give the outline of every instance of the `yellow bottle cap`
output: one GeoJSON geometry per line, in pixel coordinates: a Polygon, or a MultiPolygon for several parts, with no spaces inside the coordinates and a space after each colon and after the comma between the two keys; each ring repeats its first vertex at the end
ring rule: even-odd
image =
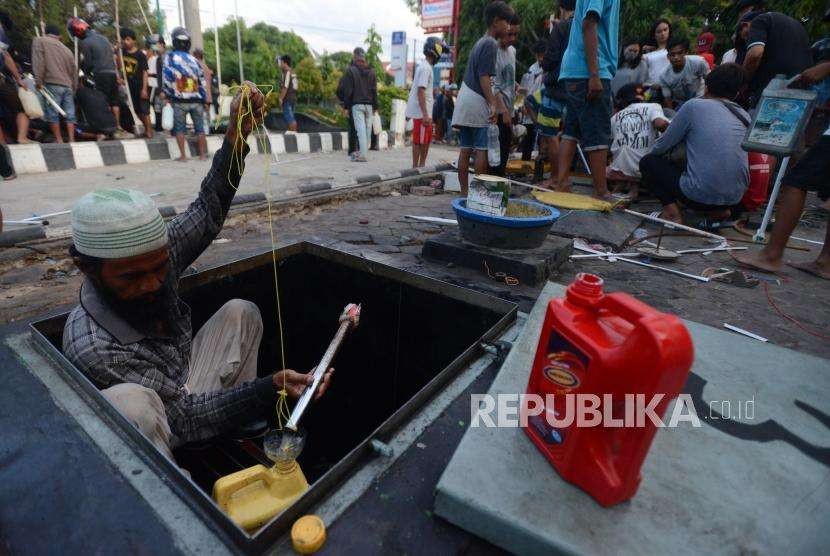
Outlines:
{"type": "Polygon", "coordinates": [[[311,554],[317,551],[322,547],[326,540],[326,529],[322,519],[315,515],[307,515],[298,519],[292,527],[291,532],[292,545],[295,551],[301,554],[311,554]]]}

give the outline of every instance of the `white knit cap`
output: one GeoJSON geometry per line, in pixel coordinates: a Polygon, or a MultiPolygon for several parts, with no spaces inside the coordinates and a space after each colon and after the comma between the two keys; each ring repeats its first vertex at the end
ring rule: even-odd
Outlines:
{"type": "Polygon", "coordinates": [[[127,258],[148,253],[166,246],[168,242],[166,226],[153,200],[142,192],[124,189],[102,189],[86,194],[77,201],[72,211],[72,230],[74,243],[77,250],[84,255],[105,259],[127,258]]]}

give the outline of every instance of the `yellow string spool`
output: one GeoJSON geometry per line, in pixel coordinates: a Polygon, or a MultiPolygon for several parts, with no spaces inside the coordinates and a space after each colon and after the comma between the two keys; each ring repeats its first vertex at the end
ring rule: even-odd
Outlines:
{"type": "MultiPolygon", "coordinates": [[[[252,90],[249,85],[244,84],[232,87],[231,90],[238,89],[242,92],[238,108],[236,123],[236,133],[231,169],[235,163],[241,174],[245,163],[242,154],[245,140],[242,131],[242,123],[244,118],[249,116],[253,119],[254,125],[253,131],[260,131],[259,138],[262,152],[266,151],[267,132],[264,127],[264,121],[258,122],[258,115],[254,113],[251,97],[252,90]]],[[[265,161],[262,188],[266,193],[271,246],[272,262],[274,277],[277,320],[280,336],[282,369],[286,369],[285,358],[285,349],[278,277],[278,263],[276,257],[276,246],[271,199],[269,160],[266,156],[265,161]]],[[[286,379],[284,374],[283,388],[279,392],[276,407],[276,413],[279,429],[282,430],[290,415],[287,397],[286,379]]],[[[273,86],[265,85],[256,85],[260,89],[271,89],[264,96],[273,90],[273,86]]],[[[229,170],[228,183],[233,189],[237,190],[231,180],[229,170]]]]}

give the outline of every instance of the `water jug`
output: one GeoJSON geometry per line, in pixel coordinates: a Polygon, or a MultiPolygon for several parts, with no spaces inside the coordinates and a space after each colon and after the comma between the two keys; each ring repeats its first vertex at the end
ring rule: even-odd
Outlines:
{"type": "Polygon", "coordinates": [[[494,124],[490,124],[488,127],[488,163],[490,167],[496,167],[500,165],[501,159],[500,151],[499,132],[498,127],[494,124]]]}

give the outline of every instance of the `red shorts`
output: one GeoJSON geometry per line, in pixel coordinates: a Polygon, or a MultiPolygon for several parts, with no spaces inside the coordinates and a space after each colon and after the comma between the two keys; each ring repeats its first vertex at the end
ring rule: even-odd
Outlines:
{"type": "Polygon", "coordinates": [[[414,145],[427,145],[431,144],[433,133],[433,125],[425,126],[423,124],[423,119],[413,119],[413,129],[412,140],[414,145]]]}

